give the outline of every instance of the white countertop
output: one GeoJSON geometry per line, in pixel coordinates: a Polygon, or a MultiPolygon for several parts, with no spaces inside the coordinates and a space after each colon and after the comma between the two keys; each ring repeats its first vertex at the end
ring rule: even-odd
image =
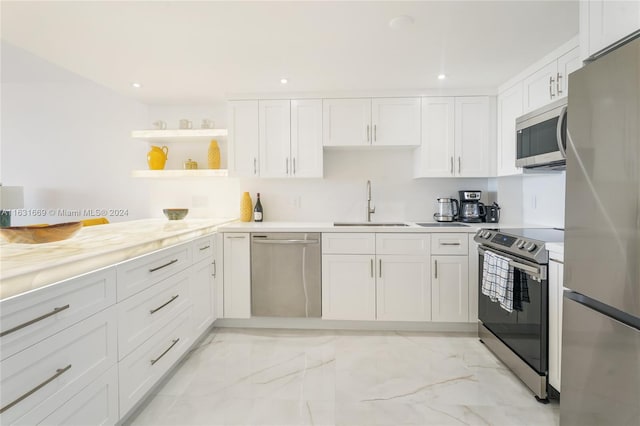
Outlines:
{"type": "Polygon", "coordinates": [[[562,262],[564,261],[564,243],[559,243],[555,242],[557,243],[547,243],[545,244],[545,248],[549,251],[550,259],[556,260],[562,262]]]}
{"type": "Polygon", "coordinates": [[[70,239],[46,244],[13,244],[4,242],[0,243],[0,300],[120,262],[214,232],[221,225],[236,219],[216,218],[218,219],[189,219],[178,221],[169,221],[165,219],[149,219],[94,226],[83,228],[70,239]]]}
{"type": "Polygon", "coordinates": [[[496,224],[480,223],[476,224],[472,223],[467,226],[445,226],[423,227],[418,225],[414,222],[399,221],[396,223],[404,223],[409,226],[372,226],[368,225],[358,226],[335,226],[333,222],[236,222],[227,224],[219,227],[218,232],[348,232],[391,233],[414,233],[418,232],[425,233],[455,232],[462,233],[474,233],[481,228],[494,227],[496,224]]]}

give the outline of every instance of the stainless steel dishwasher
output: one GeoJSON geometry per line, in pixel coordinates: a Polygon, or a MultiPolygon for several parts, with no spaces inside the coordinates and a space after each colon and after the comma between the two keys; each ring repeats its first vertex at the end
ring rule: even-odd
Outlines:
{"type": "Polygon", "coordinates": [[[320,233],[253,233],[251,239],[251,316],[290,317],[321,317],[321,252],[320,233]]]}

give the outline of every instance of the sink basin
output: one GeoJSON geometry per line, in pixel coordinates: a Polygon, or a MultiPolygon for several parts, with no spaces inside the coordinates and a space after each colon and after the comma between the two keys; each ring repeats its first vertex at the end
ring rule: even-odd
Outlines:
{"type": "Polygon", "coordinates": [[[469,225],[463,223],[455,222],[431,222],[427,223],[415,223],[418,225],[424,227],[468,227],[469,225]]]}
{"type": "Polygon", "coordinates": [[[405,227],[410,225],[405,223],[391,222],[336,222],[332,225],[337,226],[372,226],[377,227],[386,226],[405,227]]]}

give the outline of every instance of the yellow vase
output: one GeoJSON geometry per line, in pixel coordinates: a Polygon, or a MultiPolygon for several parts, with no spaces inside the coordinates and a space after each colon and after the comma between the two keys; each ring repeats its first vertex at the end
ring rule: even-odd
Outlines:
{"type": "Polygon", "coordinates": [[[163,170],[168,156],[168,147],[164,146],[161,148],[157,146],[151,146],[151,150],[147,153],[147,159],[150,170],[163,170]]]}
{"type": "Polygon", "coordinates": [[[208,165],[209,169],[220,169],[220,150],[218,144],[216,140],[211,140],[208,151],[208,165]]]}
{"type": "Polygon", "coordinates": [[[253,208],[252,200],[248,192],[244,192],[241,199],[240,208],[240,220],[243,222],[250,222],[252,218],[252,214],[253,208]]]}

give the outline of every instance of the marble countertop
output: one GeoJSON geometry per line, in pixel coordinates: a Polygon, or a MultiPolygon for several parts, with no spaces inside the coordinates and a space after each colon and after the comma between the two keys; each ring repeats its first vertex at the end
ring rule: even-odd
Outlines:
{"type": "Polygon", "coordinates": [[[0,300],[48,285],[65,279],[105,267],[148,253],[214,232],[221,226],[235,220],[226,218],[188,219],[180,221],[169,221],[165,219],[148,219],[108,224],[83,228],[70,239],[51,243],[37,245],[0,243],[0,300]]]}
{"type": "Polygon", "coordinates": [[[481,223],[475,224],[467,224],[470,226],[443,226],[423,227],[418,225],[414,222],[402,221],[396,223],[404,223],[409,226],[335,226],[333,222],[235,222],[218,227],[219,232],[350,232],[357,233],[366,232],[370,233],[374,232],[395,233],[412,233],[421,232],[426,233],[445,232],[474,233],[481,228],[494,227],[494,224],[481,223]]]}

